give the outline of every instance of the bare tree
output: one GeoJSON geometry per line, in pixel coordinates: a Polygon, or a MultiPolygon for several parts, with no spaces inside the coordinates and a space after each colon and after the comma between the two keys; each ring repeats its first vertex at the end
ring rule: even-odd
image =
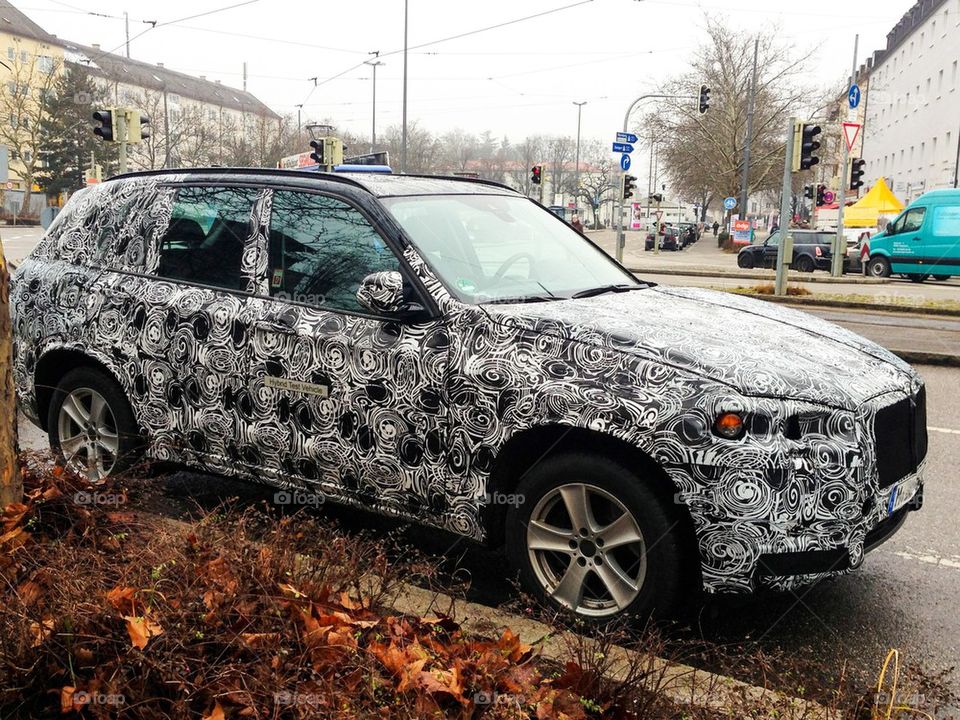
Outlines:
{"type": "Polygon", "coordinates": [[[476,137],[458,128],[444,134],[437,141],[442,149],[442,162],[444,170],[464,172],[468,170],[473,162],[479,159],[479,145],[476,137]]]}
{"type": "MultiPolygon", "coordinates": [[[[702,82],[712,89],[711,109],[701,116],[694,100],[666,101],[656,115],[648,116],[646,123],[650,131],[662,139],[662,156],[673,185],[681,196],[707,205],[717,197],[739,196],[752,71],[754,38],[727,24],[722,18],[707,16],[705,25],[710,40],[694,54],[690,71],[667,84],[665,93],[689,96],[697,93],[702,82]]],[[[757,91],[748,194],[774,189],[781,180],[783,167],[784,119],[792,113],[816,113],[823,105],[823,95],[803,84],[802,78],[813,51],[802,54],[780,41],[778,33],[766,32],[760,35],[757,91]]]]}
{"type": "MultiPolygon", "coordinates": [[[[0,141],[9,148],[15,171],[19,174],[25,186],[19,214],[29,214],[32,189],[42,168],[43,135],[42,128],[47,119],[48,109],[55,97],[55,88],[61,64],[50,56],[37,55],[14,47],[14,57],[8,65],[10,71],[7,83],[0,86],[0,141]]],[[[13,38],[15,45],[20,43],[19,39],[13,38]]]]}
{"type": "Polygon", "coordinates": [[[574,140],[568,136],[556,136],[548,140],[546,150],[551,181],[551,186],[554,193],[564,193],[572,190],[568,185],[573,181],[573,173],[568,173],[569,167],[573,164],[576,146],[574,140]]]}
{"type": "Polygon", "coordinates": [[[617,185],[615,181],[616,174],[609,153],[599,141],[589,141],[581,146],[585,160],[581,167],[580,184],[577,195],[583,199],[591,206],[593,218],[593,227],[597,228],[599,224],[598,212],[602,206],[615,201],[617,185]]]}

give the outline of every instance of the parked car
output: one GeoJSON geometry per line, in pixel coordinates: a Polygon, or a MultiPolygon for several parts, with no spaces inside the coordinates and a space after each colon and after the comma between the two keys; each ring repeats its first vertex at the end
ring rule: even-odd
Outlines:
{"type": "Polygon", "coordinates": [[[659,287],[640,281],[559,218],[505,186],[477,180],[222,168],[135,173],[76,192],[15,276],[12,291],[16,388],[23,412],[48,433],[51,447],[66,465],[96,481],[125,470],[142,457],[258,481],[304,495],[361,507],[502,546],[525,587],[542,600],[587,618],[671,613],[694,586],[715,593],[794,588],[859,567],[865,552],[892,535],[922,502],[926,432],[924,384],[915,371],[887,350],[816,317],[764,302],[702,289],[659,287]]]}
{"type": "Polygon", "coordinates": [[[932,190],[917,199],[882,232],[876,234],[870,239],[868,274],[877,277],[887,277],[894,273],[904,274],[916,282],[922,282],[931,276],[938,280],[946,280],[955,275],[960,275],[960,190],[953,189],[932,190]]]}
{"type": "MultiPolygon", "coordinates": [[[[831,267],[832,247],[836,232],[809,230],[790,230],[794,242],[791,268],[803,272],[812,272],[817,269],[830,271],[831,267]]],[[[738,266],[745,269],[760,268],[775,268],[781,235],[778,228],[762,243],[745,246],[738,252],[738,266]]]]}
{"type": "Polygon", "coordinates": [[[690,245],[698,241],[701,236],[701,231],[698,224],[685,222],[681,222],[679,226],[681,233],[684,238],[684,246],[690,245]]]}
{"type": "MultiPolygon", "coordinates": [[[[678,251],[683,249],[678,228],[667,226],[660,238],[660,247],[661,251],[678,251]]],[[[645,251],[652,251],[654,248],[654,233],[649,233],[646,238],[645,243],[645,251]]]]}

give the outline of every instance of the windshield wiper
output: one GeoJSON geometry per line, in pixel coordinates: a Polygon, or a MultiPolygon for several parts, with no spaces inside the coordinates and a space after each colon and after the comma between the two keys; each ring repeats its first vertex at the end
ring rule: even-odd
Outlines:
{"type": "Polygon", "coordinates": [[[494,299],[480,304],[512,304],[533,303],[557,301],[563,299],[556,296],[538,295],[526,296],[506,297],[494,299]]]}
{"type": "Polygon", "coordinates": [[[632,285],[618,284],[616,285],[608,285],[589,289],[578,292],[572,295],[570,299],[576,299],[592,297],[612,293],[620,293],[647,288],[647,285],[632,285]]]}

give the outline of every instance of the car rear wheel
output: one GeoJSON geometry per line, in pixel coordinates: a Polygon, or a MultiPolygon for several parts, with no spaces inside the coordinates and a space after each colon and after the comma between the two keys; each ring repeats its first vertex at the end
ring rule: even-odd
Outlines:
{"type": "Polygon", "coordinates": [[[752,255],[748,253],[743,253],[738,256],[738,266],[743,269],[753,269],[755,265],[754,259],[752,255]]]}
{"type": "Polygon", "coordinates": [[[570,611],[583,618],[602,620],[625,614],[643,617],[667,615],[673,610],[681,575],[681,550],[676,528],[661,500],[644,484],[644,480],[609,458],[578,453],[568,453],[546,459],[529,472],[517,492],[522,502],[511,507],[507,515],[507,553],[525,588],[545,603],[570,611]]]}
{"type": "Polygon", "coordinates": [[[941,275],[937,274],[932,276],[934,280],[942,282],[948,280],[952,277],[949,275],[941,275]]]}
{"type": "Polygon", "coordinates": [[[133,413],[126,398],[116,382],[103,371],[87,367],[75,369],[67,373],[58,384],[49,407],[47,424],[50,447],[62,463],[92,481],[98,481],[129,468],[139,457],[141,442],[133,413]]]}
{"type": "Polygon", "coordinates": [[[808,256],[803,255],[796,260],[796,269],[801,272],[809,273],[814,271],[815,267],[814,261],[808,256]]]}
{"type": "Polygon", "coordinates": [[[881,256],[877,256],[870,259],[868,266],[868,271],[869,275],[874,277],[885,278],[890,276],[891,270],[889,260],[885,257],[881,256]]]}
{"type": "Polygon", "coordinates": [[[918,283],[924,283],[931,276],[928,274],[911,274],[908,276],[911,282],[918,283]]]}

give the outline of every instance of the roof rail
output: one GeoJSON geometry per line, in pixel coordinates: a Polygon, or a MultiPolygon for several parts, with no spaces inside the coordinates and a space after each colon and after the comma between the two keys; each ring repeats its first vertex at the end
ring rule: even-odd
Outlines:
{"type": "Polygon", "coordinates": [[[316,170],[306,170],[252,167],[199,167],[195,168],[171,168],[130,172],[110,177],[105,182],[119,179],[177,174],[197,175],[204,174],[216,174],[233,173],[249,175],[275,177],[292,175],[298,177],[314,179],[318,178],[350,185],[364,190],[368,190],[363,184],[343,175],[339,175],[335,173],[322,173],[316,170]]]}
{"type": "Polygon", "coordinates": [[[397,177],[409,177],[425,179],[437,179],[472,183],[490,186],[508,190],[514,193],[520,192],[506,184],[495,181],[479,178],[474,178],[451,175],[410,174],[400,173],[395,175],[397,177]]]}

